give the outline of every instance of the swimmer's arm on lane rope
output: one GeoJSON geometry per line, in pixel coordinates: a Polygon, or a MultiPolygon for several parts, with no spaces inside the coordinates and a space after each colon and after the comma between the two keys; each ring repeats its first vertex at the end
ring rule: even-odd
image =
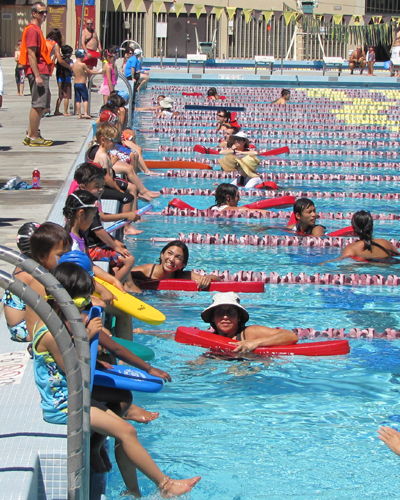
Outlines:
{"type": "Polygon", "coordinates": [[[196,281],[198,285],[198,289],[203,289],[208,287],[212,281],[222,281],[221,278],[215,275],[209,275],[203,276],[193,272],[194,271],[185,271],[187,272],[182,273],[185,277],[181,278],[184,279],[190,279],[196,281]]]}
{"type": "Polygon", "coordinates": [[[246,328],[246,338],[248,339],[231,344],[239,346],[233,352],[243,351],[244,352],[253,350],[259,347],[266,347],[280,345],[288,345],[297,343],[298,339],[297,335],[293,332],[289,330],[277,328],[270,328],[259,325],[253,325],[246,328]]]}

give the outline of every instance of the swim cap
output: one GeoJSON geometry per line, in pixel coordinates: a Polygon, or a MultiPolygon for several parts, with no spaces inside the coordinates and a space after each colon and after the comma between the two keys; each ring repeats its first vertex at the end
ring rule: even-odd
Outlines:
{"type": "Polygon", "coordinates": [[[118,117],[116,114],[109,110],[104,110],[100,115],[100,122],[109,122],[113,124],[114,126],[117,121],[118,121],[118,117]]]}
{"type": "Polygon", "coordinates": [[[85,51],[82,49],[77,49],[75,53],[75,56],[78,58],[84,58],[85,56],[85,51]]]}
{"type": "Polygon", "coordinates": [[[20,252],[30,257],[30,238],[35,231],[40,227],[40,224],[36,222],[29,222],[22,225],[18,231],[16,240],[18,248],[20,252]]]}
{"type": "Polygon", "coordinates": [[[128,91],[122,90],[118,92],[118,95],[124,99],[125,101],[129,101],[130,98],[129,93],[128,91]]]}
{"type": "Polygon", "coordinates": [[[138,48],[134,50],[134,55],[140,55],[142,54],[142,50],[138,48]]]}
{"type": "Polygon", "coordinates": [[[93,277],[94,275],[92,268],[92,263],[89,257],[83,252],[79,250],[75,250],[66,253],[59,258],[59,263],[67,262],[71,262],[76,264],[83,268],[85,271],[93,277]]]}

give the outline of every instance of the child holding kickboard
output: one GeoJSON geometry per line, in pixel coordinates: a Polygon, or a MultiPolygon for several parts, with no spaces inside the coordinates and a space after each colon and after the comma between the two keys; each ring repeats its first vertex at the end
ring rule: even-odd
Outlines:
{"type": "Polygon", "coordinates": [[[91,117],[88,113],[88,97],[87,80],[88,76],[89,76],[101,73],[103,71],[96,71],[89,69],[87,65],[83,61],[86,52],[82,49],[77,49],[75,53],[76,58],[76,62],[72,66],[72,70],[74,74],[74,86],[76,102],[76,106],[79,120],[82,118],[81,107],[81,102],[83,102],[83,109],[84,113],[83,118],[91,119],[91,117]]]}

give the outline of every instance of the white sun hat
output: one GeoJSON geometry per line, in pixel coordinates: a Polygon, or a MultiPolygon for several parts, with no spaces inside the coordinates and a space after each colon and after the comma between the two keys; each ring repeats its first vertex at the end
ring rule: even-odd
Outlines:
{"type": "Polygon", "coordinates": [[[231,305],[237,308],[241,316],[242,322],[245,323],[249,320],[249,315],[247,311],[240,303],[240,297],[236,293],[232,292],[228,292],[224,293],[216,293],[213,297],[213,303],[200,314],[204,322],[211,323],[213,319],[214,309],[222,305],[231,305]]]}

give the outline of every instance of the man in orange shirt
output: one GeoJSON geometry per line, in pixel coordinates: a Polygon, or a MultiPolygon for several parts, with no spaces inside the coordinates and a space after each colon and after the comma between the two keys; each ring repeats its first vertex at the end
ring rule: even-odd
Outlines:
{"type": "Polygon", "coordinates": [[[42,2],[36,2],[32,7],[32,20],[23,31],[19,63],[23,65],[28,79],[31,91],[32,99],[31,109],[29,119],[29,126],[27,135],[23,141],[23,144],[33,147],[47,147],[52,145],[53,141],[43,139],[40,135],[39,128],[41,119],[45,109],[50,108],[50,92],[49,85],[51,58],[48,53],[45,40],[40,26],[46,21],[47,11],[46,5],[42,2]]]}

